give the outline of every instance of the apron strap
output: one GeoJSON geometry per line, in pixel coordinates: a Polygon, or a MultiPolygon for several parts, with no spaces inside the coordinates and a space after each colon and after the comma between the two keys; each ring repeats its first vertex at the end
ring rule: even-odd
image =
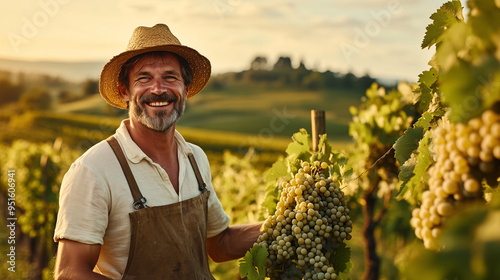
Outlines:
{"type": "Polygon", "coordinates": [[[188,153],[188,158],[191,164],[195,174],[197,180],[199,185],[199,190],[203,192],[206,188],[206,185],[203,180],[202,176],[195,159],[192,153],[188,153]]]}
{"type": "Polygon", "coordinates": [[[145,204],[147,200],[143,196],[140,191],[136,181],[134,177],[128,164],[124,154],[118,142],[115,137],[111,136],[105,140],[109,143],[109,144],[114,152],[118,160],[123,171],[131,191],[134,201],[133,206],[136,210],[148,207],[145,204]]]}

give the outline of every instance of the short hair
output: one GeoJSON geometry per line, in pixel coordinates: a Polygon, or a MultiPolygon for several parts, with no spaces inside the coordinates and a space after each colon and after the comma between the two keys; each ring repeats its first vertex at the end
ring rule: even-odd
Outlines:
{"type": "Polygon", "coordinates": [[[172,54],[179,62],[181,69],[181,74],[184,81],[184,85],[187,87],[192,83],[193,79],[193,73],[191,68],[188,63],[184,58],[177,54],[172,52],[162,51],[154,51],[152,52],[148,52],[137,55],[131,58],[125,62],[121,68],[120,74],[118,79],[119,83],[125,85],[128,90],[129,88],[129,74],[131,70],[136,64],[139,60],[146,56],[162,57],[166,53],[172,54]]]}

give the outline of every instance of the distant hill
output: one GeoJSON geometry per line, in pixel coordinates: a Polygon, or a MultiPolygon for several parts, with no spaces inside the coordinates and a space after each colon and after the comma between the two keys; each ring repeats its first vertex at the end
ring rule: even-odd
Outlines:
{"type": "Polygon", "coordinates": [[[103,66],[106,62],[99,61],[89,62],[65,62],[43,61],[29,61],[5,59],[0,59],[0,70],[3,70],[15,73],[18,72],[23,72],[29,74],[41,74],[53,76],[57,76],[74,81],[82,81],[86,79],[98,79],[103,66]]]}
{"type": "MultiPolygon", "coordinates": [[[[31,61],[0,58],[0,71],[7,71],[13,73],[17,73],[22,72],[28,74],[39,74],[58,77],[75,82],[79,82],[88,79],[97,80],[103,67],[107,61],[73,62],[47,61],[31,61]]],[[[380,84],[391,87],[397,84],[398,80],[396,79],[381,79],[374,77],[380,84]]],[[[276,63],[275,68],[277,66],[283,68],[283,56],[276,63]]],[[[297,70],[305,69],[302,63],[297,70]]],[[[255,61],[250,64],[251,68],[255,67],[255,61]]],[[[261,57],[257,57],[256,60],[263,58],[261,57]]]]}

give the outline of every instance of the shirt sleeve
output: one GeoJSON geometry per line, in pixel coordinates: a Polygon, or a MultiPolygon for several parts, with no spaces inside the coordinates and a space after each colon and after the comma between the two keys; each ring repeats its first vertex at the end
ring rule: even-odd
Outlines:
{"type": "Polygon", "coordinates": [[[61,185],[59,201],[59,211],[54,236],[54,240],[57,242],[62,239],[67,239],[87,244],[103,244],[103,239],[108,223],[108,215],[110,208],[110,193],[107,186],[95,170],[81,162],[76,161],[71,167],[64,177],[61,185]]]}
{"type": "Polygon", "coordinates": [[[208,201],[208,208],[207,231],[207,238],[213,237],[217,235],[223,231],[228,227],[230,222],[230,218],[225,212],[220,201],[219,200],[215,191],[212,184],[211,179],[210,167],[208,159],[206,155],[200,147],[191,144],[192,150],[198,164],[207,188],[211,192],[208,201]]]}

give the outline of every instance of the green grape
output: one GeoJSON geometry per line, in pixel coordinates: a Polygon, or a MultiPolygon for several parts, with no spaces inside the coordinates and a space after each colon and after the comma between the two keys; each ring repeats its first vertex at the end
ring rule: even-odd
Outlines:
{"type": "Polygon", "coordinates": [[[438,241],[447,217],[452,216],[464,206],[474,202],[484,202],[483,189],[481,183],[484,178],[492,177],[495,185],[500,173],[500,115],[492,110],[487,110],[480,117],[472,119],[466,124],[451,124],[446,127],[438,127],[432,131],[432,147],[436,161],[428,170],[430,177],[427,182],[429,189],[422,192],[422,202],[419,208],[413,210],[410,222],[415,229],[415,235],[424,241],[425,248],[438,249],[440,245],[438,241]]]}
{"type": "Polygon", "coordinates": [[[339,243],[352,239],[352,223],[343,193],[339,187],[339,180],[331,176],[326,176],[329,167],[328,163],[318,161],[311,163],[305,161],[300,163],[301,168],[294,174],[292,179],[281,184],[280,194],[275,213],[267,218],[263,225],[262,234],[258,239],[256,244],[268,248],[269,255],[266,270],[266,275],[272,279],[281,279],[279,275],[294,265],[303,273],[303,279],[337,279],[336,271],[330,260],[330,253],[324,249],[327,242],[339,243]]]}

